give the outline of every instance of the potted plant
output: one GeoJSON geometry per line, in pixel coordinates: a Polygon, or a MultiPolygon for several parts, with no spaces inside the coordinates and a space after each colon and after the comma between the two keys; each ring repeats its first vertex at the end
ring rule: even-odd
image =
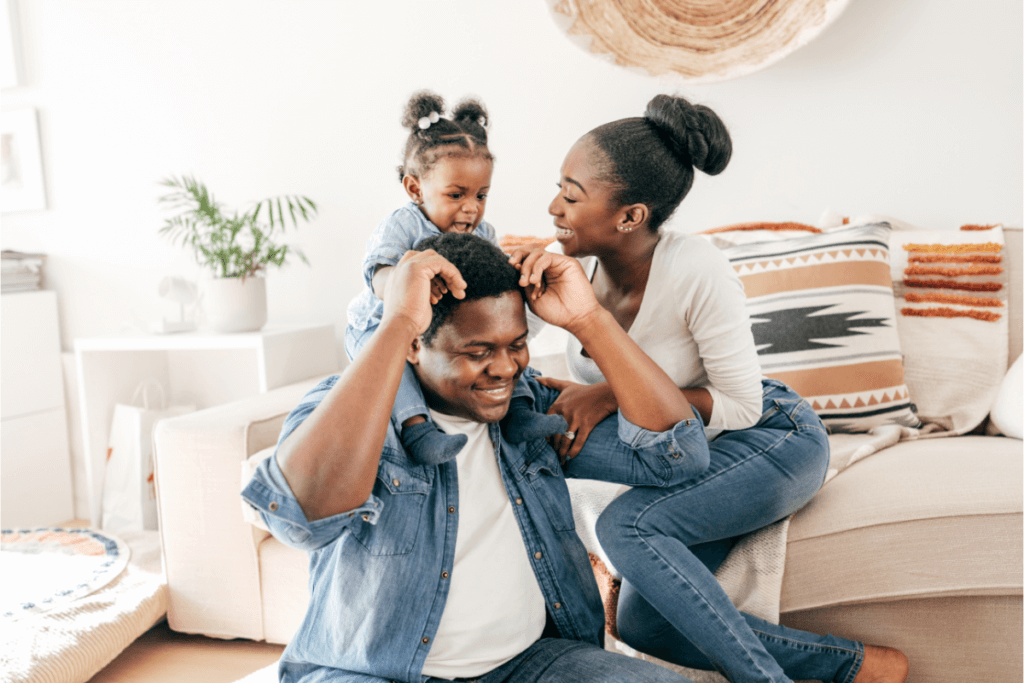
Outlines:
{"type": "Polygon", "coordinates": [[[305,255],[297,248],[276,242],[289,226],[297,228],[300,221],[309,222],[317,213],[317,205],[309,197],[290,195],[269,198],[256,202],[245,212],[230,212],[217,202],[204,184],[191,176],[170,176],[159,182],[171,191],[159,198],[159,204],[174,212],[159,231],[173,242],[191,248],[199,265],[209,270],[211,277],[205,284],[205,310],[209,327],[220,332],[238,332],[259,330],[266,322],[266,290],[263,275],[269,267],[282,267],[293,254],[308,265],[305,255]]]}

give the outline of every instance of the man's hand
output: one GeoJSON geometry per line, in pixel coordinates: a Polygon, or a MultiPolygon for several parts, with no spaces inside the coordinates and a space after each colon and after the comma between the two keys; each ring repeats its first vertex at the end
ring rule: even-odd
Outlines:
{"type": "Polygon", "coordinates": [[[591,286],[577,260],[558,254],[541,250],[535,250],[524,256],[524,251],[516,250],[508,261],[520,271],[520,285],[526,289],[527,302],[533,312],[546,322],[566,329],[571,332],[593,315],[603,310],[595,297],[591,286]]]}
{"type": "Polygon", "coordinates": [[[405,319],[409,321],[417,335],[422,334],[429,326],[432,316],[431,305],[437,302],[445,292],[450,292],[455,298],[464,299],[466,284],[458,270],[449,261],[432,250],[420,252],[409,250],[388,275],[384,303],[384,309],[381,325],[393,320],[405,319]]]}
{"type": "Polygon", "coordinates": [[[552,447],[556,450],[562,463],[578,455],[595,426],[618,409],[618,403],[608,384],[604,382],[592,385],[586,385],[545,377],[536,377],[538,382],[561,393],[548,411],[549,414],[559,414],[566,420],[570,432],[575,433],[575,438],[571,440],[562,434],[550,437],[552,447]]]}

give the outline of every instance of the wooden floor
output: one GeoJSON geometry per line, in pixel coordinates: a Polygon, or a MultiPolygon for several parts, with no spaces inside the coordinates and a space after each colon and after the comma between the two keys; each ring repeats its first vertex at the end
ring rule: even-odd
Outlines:
{"type": "Polygon", "coordinates": [[[164,621],[140,637],[103,670],[90,679],[91,683],[231,683],[278,660],[285,646],[245,640],[226,641],[172,632],[164,621]]]}

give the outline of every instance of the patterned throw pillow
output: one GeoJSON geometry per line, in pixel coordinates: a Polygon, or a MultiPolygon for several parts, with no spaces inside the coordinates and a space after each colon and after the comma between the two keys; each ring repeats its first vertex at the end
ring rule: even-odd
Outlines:
{"type": "Polygon", "coordinates": [[[894,231],[890,238],[892,278],[895,288],[897,325],[904,354],[905,380],[915,399],[920,420],[954,433],[964,433],[978,426],[987,415],[1006,371],[1008,350],[1008,278],[1004,250],[1005,240],[1001,226],[965,226],[959,230],[924,230],[894,231]]]}
{"type": "Polygon", "coordinates": [[[920,427],[904,378],[889,262],[889,225],[879,223],[769,242],[738,245],[722,249],[744,283],[752,326],[763,374],[786,383],[809,402],[832,432],[864,432],[880,424],[920,427]]]}

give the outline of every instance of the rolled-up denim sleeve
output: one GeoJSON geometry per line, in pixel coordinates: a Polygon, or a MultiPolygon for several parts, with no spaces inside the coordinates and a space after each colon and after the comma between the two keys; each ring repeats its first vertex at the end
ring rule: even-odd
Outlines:
{"type": "Polygon", "coordinates": [[[680,483],[699,475],[708,468],[710,455],[702,421],[695,409],[694,417],[679,422],[670,429],[662,432],[655,432],[641,428],[624,417],[620,411],[599,423],[590,434],[580,453],[565,464],[566,477],[586,478],[636,486],[666,487],[680,483]]]}
{"type": "MultiPolygon", "coordinates": [[[[355,521],[366,521],[375,524],[382,508],[381,500],[372,495],[362,506],[340,514],[310,522],[306,517],[279,467],[275,451],[274,455],[263,460],[241,494],[243,499],[259,513],[267,527],[276,538],[288,545],[306,551],[318,549],[334,541],[355,521]]],[[[278,447],[317,407],[340,378],[336,375],[324,380],[304,395],[298,404],[286,418],[278,440],[278,447]]]]}
{"type": "Polygon", "coordinates": [[[311,522],[307,520],[298,502],[279,468],[275,455],[261,462],[249,483],[242,492],[243,499],[257,511],[275,538],[288,545],[301,550],[310,551],[324,547],[337,539],[355,522],[376,524],[382,507],[382,502],[372,494],[362,506],[349,511],[311,522]]]}

